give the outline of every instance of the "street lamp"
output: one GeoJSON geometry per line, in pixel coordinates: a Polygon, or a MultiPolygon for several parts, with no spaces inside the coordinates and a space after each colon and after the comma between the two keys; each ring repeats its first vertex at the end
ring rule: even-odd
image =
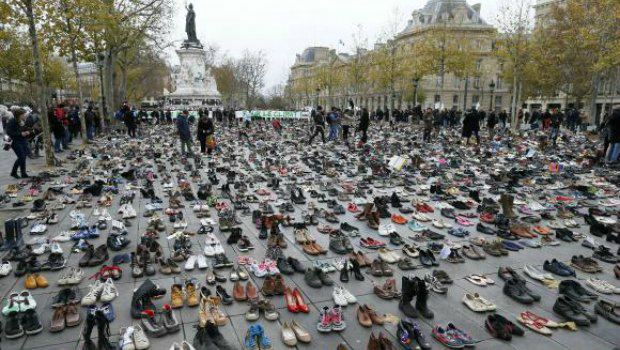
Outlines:
{"type": "Polygon", "coordinates": [[[492,80],[489,86],[490,90],[491,97],[490,100],[490,106],[489,111],[490,113],[493,109],[493,108],[494,90],[496,86],[494,81],[492,80]]]}
{"type": "Polygon", "coordinates": [[[413,102],[414,104],[414,108],[417,107],[417,91],[419,83],[419,78],[415,78],[414,80],[413,78],[414,96],[413,102]]]}

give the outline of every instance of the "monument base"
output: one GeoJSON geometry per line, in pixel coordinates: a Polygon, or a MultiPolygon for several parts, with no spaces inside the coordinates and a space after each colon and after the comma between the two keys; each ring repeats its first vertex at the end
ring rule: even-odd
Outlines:
{"type": "MultiPolygon", "coordinates": [[[[221,105],[221,96],[217,89],[217,86],[214,78],[207,67],[206,57],[206,50],[196,47],[189,47],[176,50],[180,63],[179,67],[173,73],[176,89],[174,92],[165,96],[167,107],[175,109],[186,109],[213,108],[221,105]]],[[[190,43],[195,45],[197,43],[190,43]]]]}

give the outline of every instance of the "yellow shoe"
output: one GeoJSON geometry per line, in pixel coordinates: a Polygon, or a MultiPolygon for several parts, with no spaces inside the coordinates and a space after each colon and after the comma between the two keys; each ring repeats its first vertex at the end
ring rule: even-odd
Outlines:
{"type": "Polygon", "coordinates": [[[36,289],[37,287],[37,282],[35,276],[32,274],[28,274],[25,279],[25,280],[24,284],[26,289],[36,289]]]}
{"type": "Polygon", "coordinates": [[[198,306],[199,302],[198,294],[194,284],[191,282],[186,282],[185,288],[185,292],[187,299],[187,305],[191,307],[193,307],[198,306]]]}
{"type": "Polygon", "coordinates": [[[182,286],[178,284],[174,284],[171,288],[171,300],[170,304],[172,308],[179,308],[183,307],[184,303],[183,296],[182,286]]]}
{"type": "Polygon", "coordinates": [[[34,277],[35,275],[36,284],[38,288],[45,288],[49,285],[47,280],[44,276],[39,274],[35,274],[34,277]]]}

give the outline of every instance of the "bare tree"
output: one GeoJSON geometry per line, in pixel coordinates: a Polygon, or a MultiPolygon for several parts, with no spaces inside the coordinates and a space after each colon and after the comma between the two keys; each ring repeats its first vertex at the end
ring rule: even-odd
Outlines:
{"type": "Polygon", "coordinates": [[[245,94],[247,108],[251,109],[255,99],[259,94],[260,90],[265,86],[265,77],[267,69],[267,63],[264,51],[252,52],[245,50],[242,57],[238,62],[237,67],[237,76],[245,94]]]}

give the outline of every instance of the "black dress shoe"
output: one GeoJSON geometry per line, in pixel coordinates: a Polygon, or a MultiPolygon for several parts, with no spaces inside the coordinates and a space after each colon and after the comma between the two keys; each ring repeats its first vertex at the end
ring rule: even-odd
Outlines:
{"type": "Polygon", "coordinates": [[[565,296],[560,296],[556,301],[553,307],[553,311],[565,319],[573,322],[579,326],[588,326],[591,324],[589,319],[582,314],[578,309],[574,307],[574,303],[569,297],[565,296]]]}
{"type": "Polygon", "coordinates": [[[527,292],[523,287],[522,283],[514,279],[510,279],[506,281],[506,282],[503,288],[503,292],[514,300],[524,304],[533,304],[534,300],[527,292]]]}
{"type": "Polygon", "coordinates": [[[620,306],[603,300],[599,300],[595,306],[595,313],[612,322],[620,325],[620,306]]]}

